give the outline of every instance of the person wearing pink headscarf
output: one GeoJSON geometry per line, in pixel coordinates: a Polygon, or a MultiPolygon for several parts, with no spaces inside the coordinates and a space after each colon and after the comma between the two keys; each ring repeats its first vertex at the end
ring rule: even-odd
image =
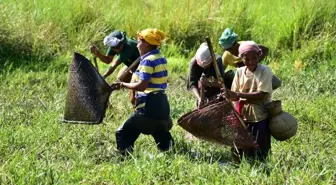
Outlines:
{"type": "Polygon", "coordinates": [[[233,149],[233,157],[239,160],[242,155],[246,155],[247,157],[256,158],[260,160],[264,160],[266,159],[271,148],[271,138],[268,125],[268,115],[264,106],[267,103],[271,101],[272,89],[272,72],[268,66],[259,63],[259,59],[262,54],[261,50],[255,42],[251,41],[247,41],[239,46],[239,57],[243,60],[244,66],[238,69],[235,75],[232,85],[231,90],[227,90],[228,95],[236,104],[235,108],[246,124],[248,131],[249,131],[259,147],[256,149],[241,149],[237,150],[233,149]]]}

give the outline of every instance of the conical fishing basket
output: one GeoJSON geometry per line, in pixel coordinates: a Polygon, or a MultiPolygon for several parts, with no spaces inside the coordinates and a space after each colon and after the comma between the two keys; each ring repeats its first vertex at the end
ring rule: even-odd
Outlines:
{"type": "Polygon", "coordinates": [[[222,145],[226,145],[239,148],[254,148],[255,145],[248,132],[242,125],[234,112],[235,111],[230,103],[225,99],[220,99],[216,99],[211,101],[199,109],[194,110],[184,115],[178,119],[178,124],[187,131],[199,138],[203,139],[207,141],[214,142],[222,145]]]}
{"type": "Polygon", "coordinates": [[[70,123],[93,124],[97,124],[101,123],[104,119],[109,97],[112,91],[110,86],[106,82],[89,60],[80,54],[78,53],[74,53],[72,63],[70,67],[70,76],[68,82],[68,89],[65,107],[64,116],[64,121],[70,123]]]}

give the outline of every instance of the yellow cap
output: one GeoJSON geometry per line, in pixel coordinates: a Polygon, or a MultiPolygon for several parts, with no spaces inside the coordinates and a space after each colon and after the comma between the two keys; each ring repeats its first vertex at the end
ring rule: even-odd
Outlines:
{"type": "Polygon", "coordinates": [[[156,45],[156,46],[160,45],[162,40],[165,38],[165,34],[162,31],[155,28],[149,28],[144,30],[143,30],[137,33],[138,38],[143,39],[147,42],[152,45],[156,45]]]}

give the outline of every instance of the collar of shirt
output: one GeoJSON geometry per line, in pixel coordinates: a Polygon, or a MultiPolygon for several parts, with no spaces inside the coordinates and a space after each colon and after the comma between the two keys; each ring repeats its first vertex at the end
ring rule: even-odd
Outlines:
{"type": "Polygon", "coordinates": [[[160,53],[160,50],[156,49],[152,50],[151,51],[147,53],[142,56],[141,55],[141,60],[142,60],[148,56],[152,54],[156,54],[160,53]]]}

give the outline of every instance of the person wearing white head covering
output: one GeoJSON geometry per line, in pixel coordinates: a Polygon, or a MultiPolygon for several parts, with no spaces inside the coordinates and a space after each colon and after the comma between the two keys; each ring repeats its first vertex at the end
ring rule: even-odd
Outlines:
{"type": "Polygon", "coordinates": [[[212,61],[210,51],[206,43],[202,43],[196,52],[195,56],[197,64],[202,67],[205,68],[206,68],[210,65],[212,61]]]}
{"type": "MultiPolygon", "coordinates": [[[[108,69],[103,75],[104,78],[106,78],[112,74],[115,70],[121,63],[125,64],[125,65],[118,73],[118,78],[122,75],[127,68],[129,66],[140,56],[139,52],[136,46],[137,46],[137,42],[135,40],[129,39],[126,37],[126,33],[118,30],[116,30],[104,38],[103,43],[104,45],[108,47],[108,50],[106,55],[102,54],[98,49],[96,46],[91,46],[90,50],[92,54],[99,58],[102,62],[107,64],[111,64],[111,65],[108,69]],[[117,55],[117,59],[113,61],[113,59],[115,55],[117,55]]],[[[130,82],[131,78],[131,73],[121,80],[125,82],[130,82]]],[[[134,71],[136,68],[135,66],[134,71]]]]}
{"type": "MultiPolygon", "coordinates": [[[[220,92],[220,90],[215,70],[209,49],[206,43],[202,43],[197,50],[195,56],[191,59],[189,69],[189,74],[187,88],[192,91],[194,95],[197,99],[197,107],[199,107],[207,101],[217,96],[220,92]],[[202,86],[205,91],[205,98],[208,100],[201,100],[200,90],[202,86]]],[[[219,68],[221,77],[224,77],[224,71],[221,56],[215,53],[217,63],[219,68]]]]}
{"type": "Polygon", "coordinates": [[[105,37],[103,43],[104,41],[104,45],[109,47],[114,48],[118,46],[121,42],[121,39],[119,39],[115,37],[108,35],[110,36],[107,36],[105,37]]]}

